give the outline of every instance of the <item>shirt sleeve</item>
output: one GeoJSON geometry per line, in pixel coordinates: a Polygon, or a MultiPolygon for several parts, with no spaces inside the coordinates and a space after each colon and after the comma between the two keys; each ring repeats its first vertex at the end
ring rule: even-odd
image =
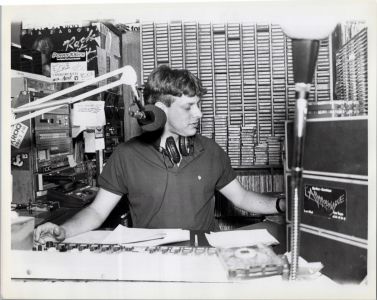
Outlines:
{"type": "Polygon", "coordinates": [[[235,179],[237,175],[236,174],[231,165],[231,162],[229,157],[225,151],[220,147],[219,148],[219,158],[220,156],[219,163],[220,161],[222,167],[222,171],[218,180],[216,184],[216,189],[219,190],[226,186],[228,184],[235,179]]]}
{"type": "Polygon", "coordinates": [[[98,178],[98,183],[100,187],[115,194],[119,195],[123,195],[128,193],[127,180],[126,165],[126,161],[124,156],[126,156],[124,146],[123,148],[120,144],[114,151],[110,157],[107,161],[104,167],[102,172],[98,178]]]}

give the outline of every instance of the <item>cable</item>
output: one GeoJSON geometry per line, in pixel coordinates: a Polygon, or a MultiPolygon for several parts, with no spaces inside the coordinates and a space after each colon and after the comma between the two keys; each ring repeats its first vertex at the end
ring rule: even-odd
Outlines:
{"type": "MultiPolygon", "coordinates": [[[[153,147],[158,150],[159,153],[162,153],[164,163],[166,171],[166,177],[164,193],[157,210],[154,212],[145,226],[147,229],[148,227],[148,226],[155,216],[157,215],[161,208],[163,203],[164,203],[166,193],[168,185],[169,178],[169,174],[168,169],[170,168],[166,165],[165,161],[165,157],[167,156],[163,150],[165,150],[161,147],[157,148],[158,147],[153,147]],[[161,148],[161,152],[160,150],[161,148]]],[[[169,158],[170,160],[170,157],[169,158]]]]}

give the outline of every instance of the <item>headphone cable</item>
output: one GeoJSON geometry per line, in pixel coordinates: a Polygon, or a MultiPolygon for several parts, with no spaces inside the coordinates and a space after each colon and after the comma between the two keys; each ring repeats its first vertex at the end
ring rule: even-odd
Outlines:
{"type": "Polygon", "coordinates": [[[155,148],[161,153],[162,153],[166,172],[166,177],[165,186],[163,194],[163,196],[157,209],[152,215],[146,225],[144,226],[148,228],[148,226],[153,219],[159,212],[160,211],[162,206],[165,199],[167,189],[168,185],[169,177],[168,167],[165,162],[165,158],[166,156],[163,150],[165,150],[161,147],[158,148],[160,149],[155,148]]]}

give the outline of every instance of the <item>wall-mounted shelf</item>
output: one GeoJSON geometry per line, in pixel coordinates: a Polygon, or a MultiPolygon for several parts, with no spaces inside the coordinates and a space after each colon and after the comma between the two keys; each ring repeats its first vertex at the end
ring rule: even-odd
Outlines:
{"type": "Polygon", "coordinates": [[[36,80],[45,82],[50,83],[54,83],[52,79],[49,77],[44,76],[42,75],[26,72],[12,69],[11,72],[11,78],[24,78],[36,80]]]}
{"type": "Polygon", "coordinates": [[[283,169],[283,165],[252,165],[248,166],[237,166],[232,168],[237,171],[238,171],[254,169],[258,170],[261,169],[283,169]]]}

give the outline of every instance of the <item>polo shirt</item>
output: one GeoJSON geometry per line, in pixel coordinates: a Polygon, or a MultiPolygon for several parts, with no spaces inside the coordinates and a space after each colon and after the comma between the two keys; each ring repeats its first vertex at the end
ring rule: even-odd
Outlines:
{"type": "Polygon", "coordinates": [[[194,136],[194,150],[191,156],[183,156],[179,165],[173,165],[167,156],[160,151],[151,143],[147,141],[141,135],[117,146],[105,165],[98,181],[99,185],[106,190],[119,195],[128,195],[131,216],[134,227],[145,228],[180,228],[192,230],[218,230],[214,215],[215,202],[214,197],[215,190],[219,190],[235,179],[236,175],[231,166],[230,159],[223,149],[213,140],[200,135],[194,136]]]}

